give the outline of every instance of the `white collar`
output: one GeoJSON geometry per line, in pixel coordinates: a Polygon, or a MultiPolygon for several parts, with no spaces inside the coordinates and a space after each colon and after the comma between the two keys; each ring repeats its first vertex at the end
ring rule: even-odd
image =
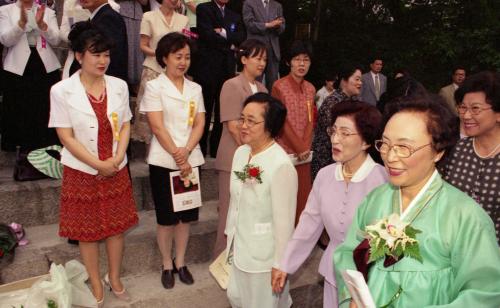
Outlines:
{"type": "Polygon", "coordinates": [[[456,83],[452,83],[453,86],[455,90],[459,88],[459,87],[456,83]]]}
{"type": "Polygon", "coordinates": [[[438,173],[437,169],[436,169],[426,183],[411,202],[410,203],[403,213],[402,206],[401,188],[399,188],[399,197],[400,217],[402,221],[404,218],[418,202],[421,198],[423,194],[427,191],[429,187],[438,174],[438,173]]]}
{"type": "Polygon", "coordinates": [[[102,8],[103,7],[108,4],[107,2],[105,3],[100,6],[95,10],[91,13],[90,18],[91,21],[95,16],[102,8]]]}
{"type": "Polygon", "coordinates": [[[374,73],[374,72],[370,70],[370,72],[372,76],[372,77],[374,80],[376,76],[379,76],[380,78],[380,73],[374,73]]]}
{"type": "MultiPolygon", "coordinates": [[[[355,173],[351,179],[351,182],[360,182],[364,180],[370,173],[372,170],[377,164],[371,157],[369,154],[368,154],[365,160],[358,170],[355,173]]],[[[336,163],[335,177],[337,181],[344,181],[344,178],[342,170],[342,164],[340,163],[336,163]]]]}

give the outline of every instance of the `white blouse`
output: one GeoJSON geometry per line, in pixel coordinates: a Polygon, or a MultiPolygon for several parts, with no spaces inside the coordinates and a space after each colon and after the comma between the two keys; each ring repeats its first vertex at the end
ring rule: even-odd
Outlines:
{"type": "MultiPolygon", "coordinates": [[[[196,114],[205,112],[201,86],[185,78],[182,94],[181,94],[168,77],[164,74],[160,74],[156,79],[147,82],[144,95],[140,103],[140,112],[150,112],[163,111],[163,124],[177,147],[184,147],[187,143],[191,134],[196,114]]],[[[179,169],[174,159],[161,145],[154,134],[153,136],[147,160],[148,164],[154,165],[175,170],[179,169]]],[[[188,161],[190,165],[194,167],[202,165],[205,161],[199,145],[196,145],[189,156],[188,161]]]]}

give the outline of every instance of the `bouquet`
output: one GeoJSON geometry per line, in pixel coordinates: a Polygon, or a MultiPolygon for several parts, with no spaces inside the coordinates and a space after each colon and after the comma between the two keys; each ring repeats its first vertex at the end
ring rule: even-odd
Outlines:
{"type": "Polygon", "coordinates": [[[381,258],[392,257],[396,262],[401,258],[405,256],[415,259],[422,263],[423,261],[420,253],[418,240],[416,239],[416,235],[422,231],[414,228],[408,223],[401,220],[398,214],[391,214],[391,215],[378,221],[374,224],[366,227],[367,238],[369,242],[370,250],[370,256],[368,262],[373,262],[381,258]]]}

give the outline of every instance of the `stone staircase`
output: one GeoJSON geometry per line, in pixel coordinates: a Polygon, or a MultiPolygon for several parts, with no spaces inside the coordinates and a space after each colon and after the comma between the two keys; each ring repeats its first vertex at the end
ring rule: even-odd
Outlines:
{"type": "MultiPolygon", "coordinates": [[[[199,307],[226,308],[230,306],[224,291],[219,287],[209,273],[208,268],[215,239],[217,223],[217,176],[213,160],[208,159],[201,172],[202,197],[204,205],[200,210],[200,220],[192,225],[186,260],[195,279],[195,285],[187,286],[177,280],[175,288],[171,290],[164,290],[160,282],[160,270],[161,260],[156,241],[156,223],[148,177],[148,168],[143,159],[143,151],[136,145],[131,155],[130,169],[133,181],[134,194],[140,219],[139,224],[126,233],[124,257],[122,269],[123,280],[134,300],[130,304],[117,300],[110,292],[106,292],[106,307],[148,307],[195,308],[199,307]]],[[[72,259],[80,260],[78,247],[67,244],[66,239],[58,238],[58,206],[61,180],[43,180],[32,182],[16,182],[12,180],[12,168],[14,155],[0,152],[0,221],[6,223],[14,221],[23,224],[26,228],[29,245],[17,248],[14,262],[0,270],[0,284],[48,273],[50,261],[63,264],[72,259]]],[[[292,297],[294,301],[294,307],[322,307],[322,289],[319,283],[320,277],[317,273],[317,267],[321,255],[321,251],[315,251],[300,271],[291,277],[292,297]]],[[[101,272],[105,273],[106,261],[103,245],[101,245],[101,272]]]]}

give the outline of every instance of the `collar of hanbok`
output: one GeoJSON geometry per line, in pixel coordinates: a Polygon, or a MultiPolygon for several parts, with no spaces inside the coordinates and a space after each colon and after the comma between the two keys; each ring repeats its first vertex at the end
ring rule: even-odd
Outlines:
{"type": "Polygon", "coordinates": [[[432,198],[439,192],[443,185],[443,181],[437,170],[434,170],[432,175],[419,192],[404,211],[402,210],[402,206],[401,189],[399,188],[394,191],[392,200],[393,206],[393,213],[399,213],[401,220],[411,223],[429,203],[432,198]]]}
{"type": "MultiPolygon", "coordinates": [[[[364,180],[369,175],[372,170],[377,164],[371,157],[369,154],[368,154],[365,160],[358,170],[355,173],[351,179],[351,182],[360,182],[364,180]]],[[[337,163],[335,171],[335,177],[337,181],[344,181],[344,176],[342,170],[342,165],[341,163],[337,163]]]]}

